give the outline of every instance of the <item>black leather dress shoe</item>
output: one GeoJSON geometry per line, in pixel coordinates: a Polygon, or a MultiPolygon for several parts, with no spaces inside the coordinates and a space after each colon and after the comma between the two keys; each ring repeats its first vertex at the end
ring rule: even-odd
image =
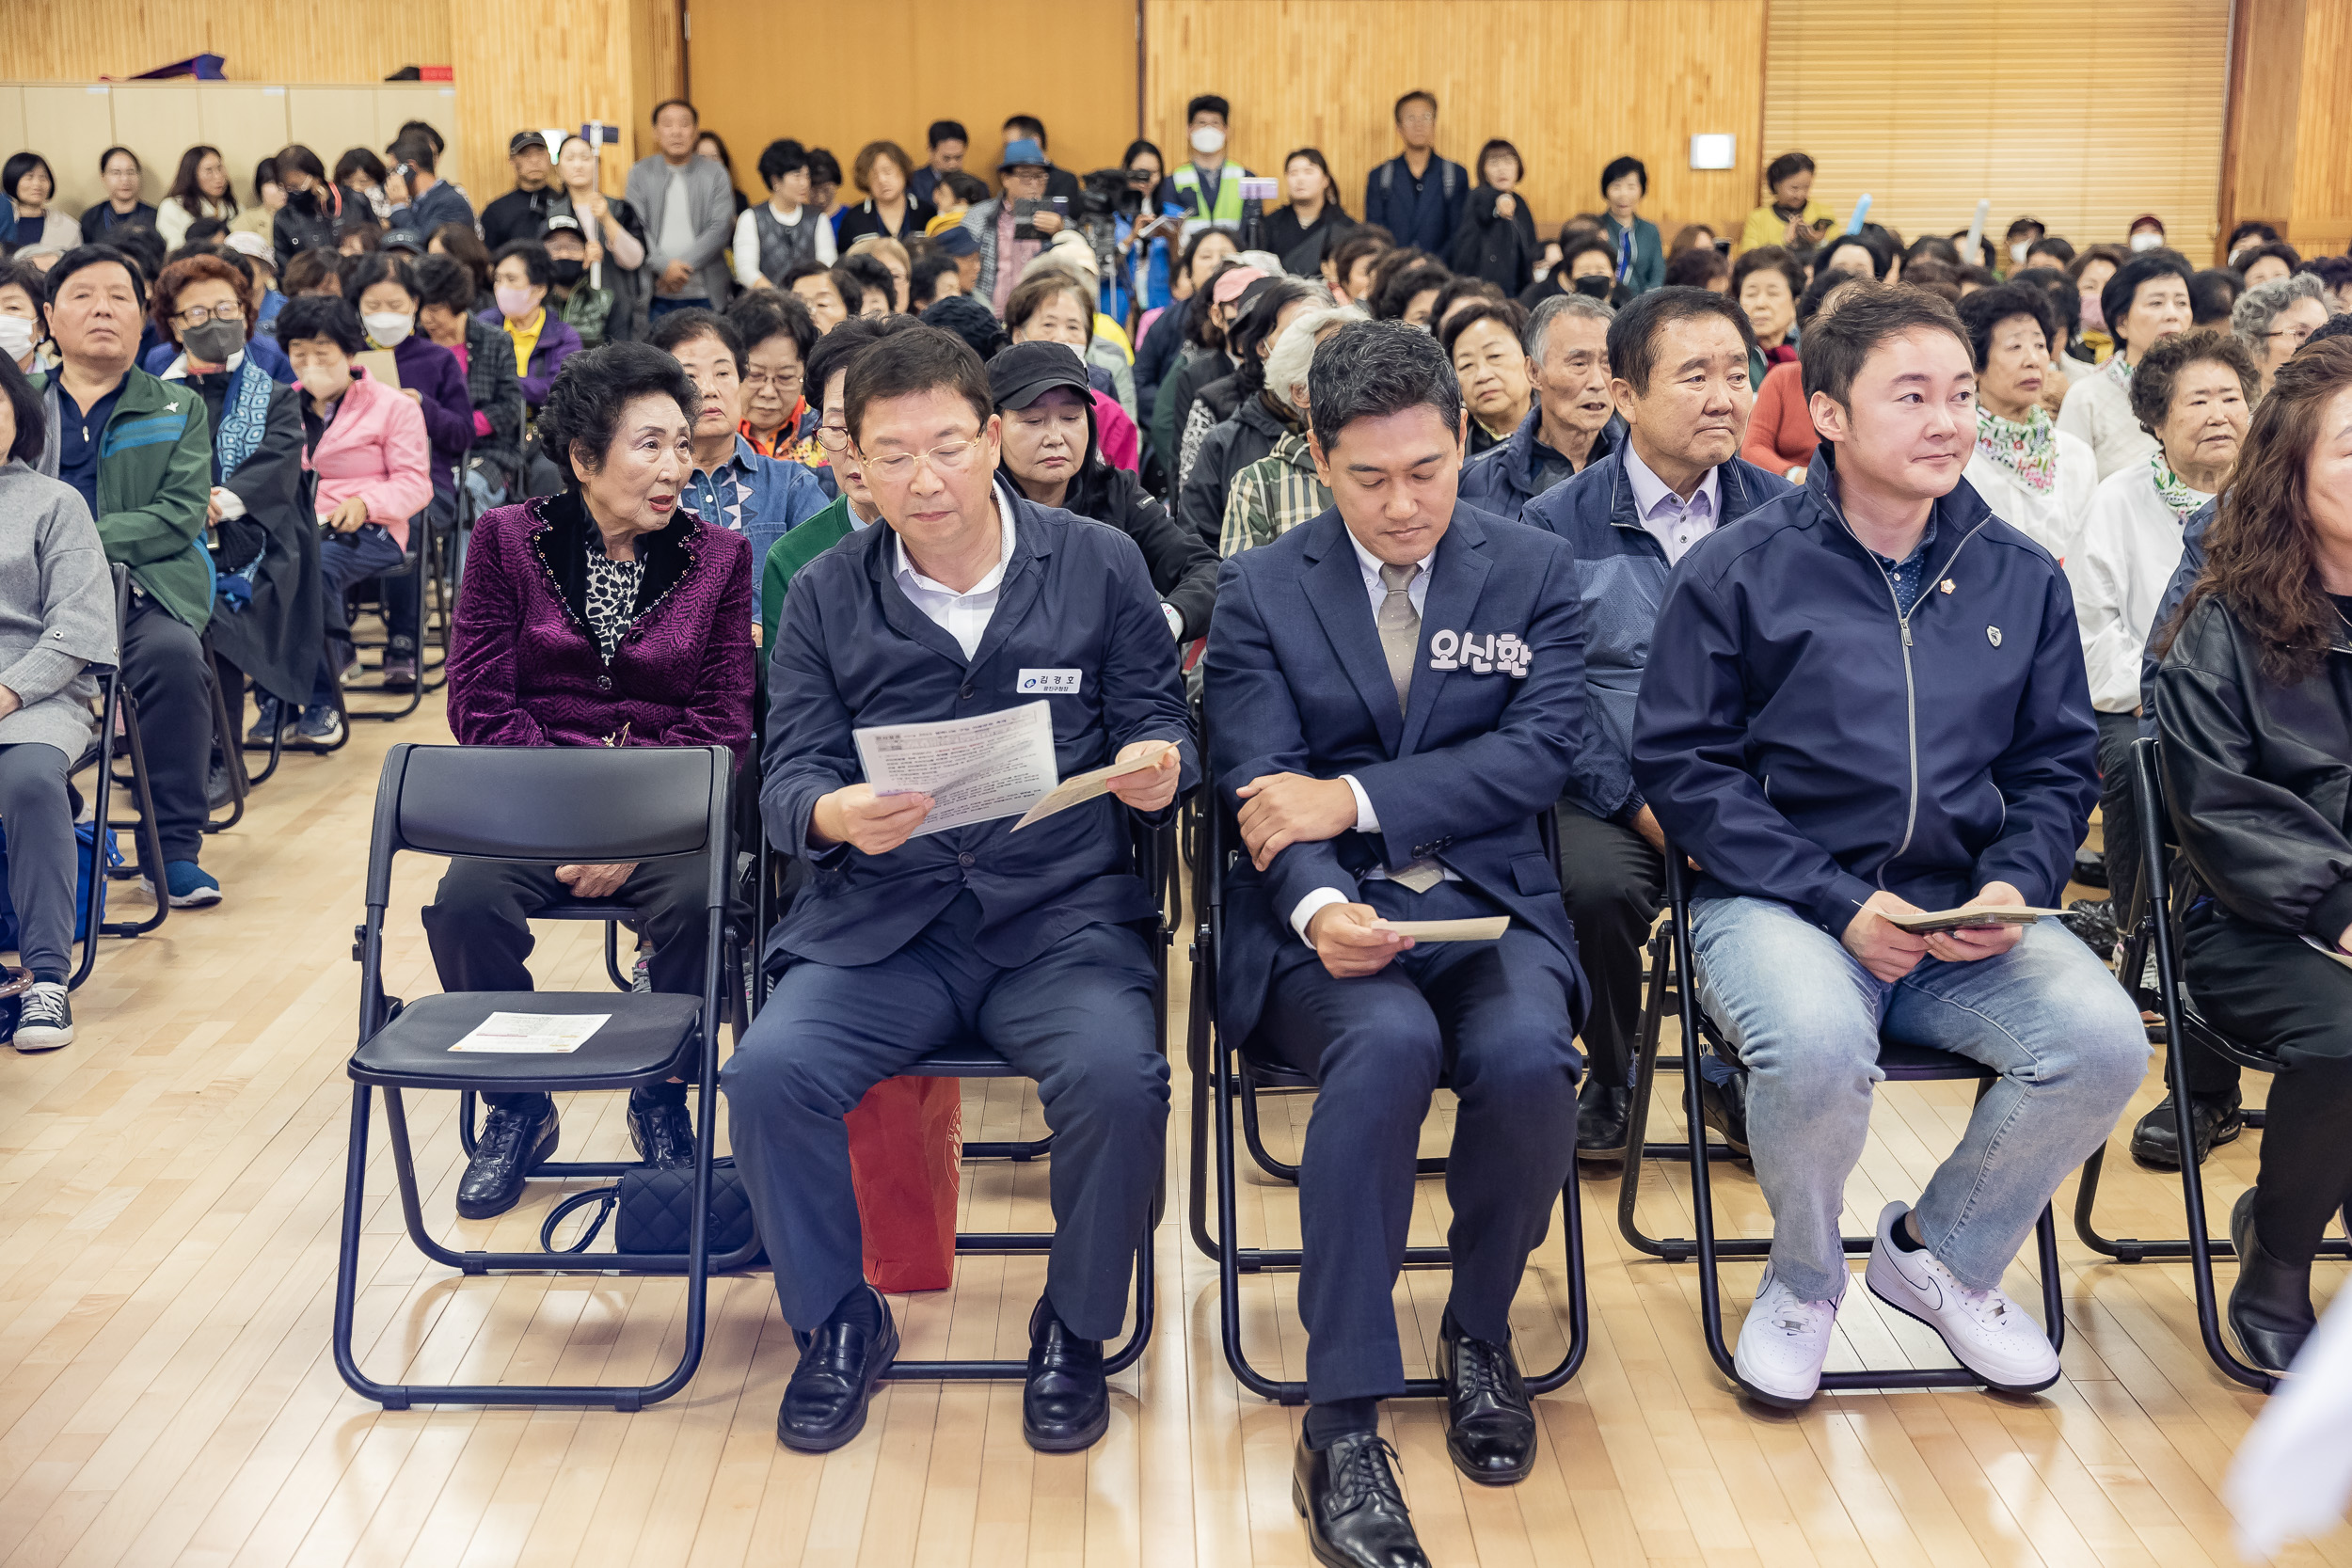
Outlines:
{"type": "MultiPolygon", "coordinates": [[[[2129,1148],[2133,1159],[2145,1167],[2163,1170],[2177,1170],[2181,1167],[2174,1100],[2169,1093],[2135,1125],[2129,1148]]],[[[2223,1096],[2191,1095],[2192,1129],[2198,1164],[2202,1165],[2216,1146],[2234,1141],[2245,1128],[2240,1094],[2234,1089],[2223,1096]]]]}
{"type": "Polygon", "coordinates": [[[1395,1450],[1374,1432],[1339,1437],[1324,1449],[1309,1449],[1302,1436],[1295,1457],[1293,1501],[1307,1525],[1311,1553],[1328,1568],[1429,1568],[1391,1467],[1395,1450]]]}
{"type": "Polygon", "coordinates": [[[2310,1294],[2311,1265],[2292,1265],[2277,1259],[2264,1249],[2254,1228],[2253,1212],[2256,1192],[2249,1188],[2237,1201],[2231,1218],[2231,1234],[2239,1259],[2239,1275],[2229,1299],[2227,1319],[2246,1358],[2253,1367],[2275,1373],[2285,1373],[2317,1323],[2310,1294]]]}
{"type": "Polygon", "coordinates": [[[1605,1086],[1589,1074],[1578,1094],[1577,1154],[1580,1159],[1616,1160],[1624,1158],[1628,1148],[1632,1092],[1629,1088],[1605,1086]]]}
{"type": "Polygon", "coordinates": [[[457,1188],[454,1208],[461,1219],[491,1218],[513,1208],[522,1194],[527,1175],[553,1154],[560,1141],[560,1129],[553,1101],[542,1098],[532,1110],[492,1106],[476,1143],[476,1149],[457,1188]]]}
{"type": "Polygon", "coordinates": [[[1106,1432],[1109,1415],[1103,1341],[1076,1338],[1060,1321],[1048,1301],[1041,1298],[1033,1313],[1023,1406],[1023,1433],[1031,1449],[1043,1452],[1070,1452],[1089,1447],[1106,1432]]]}
{"type": "Polygon", "coordinates": [[[628,1113],[632,1143],[641,1159],[655,1168],[689,1168],[694,1162],[695,1145],[691,1122],[684,1103],[676,1101],[642,1102],[632,1096],[628,1113]]]}
{"type": "Polygon", "coordinates": [[[778,1438],[786,1447],[801,1452],[827,1452],[852,1441],[865,1426],[872,1392],[896,1355],[900,1342],[887,1303],[877,1291],[872,1293],[880,1315],[878,1329],[870,1332],[860,1325],[830,1319],[803,1340],[802,1355],[785,1391],[777,1420],[778,1438]]]}
{"type": "Polygon", "coordinates": [[[1482,1484],[1510,1484],[1523,1480],[1531,1472],[1538,1441],[1536,1424],[1519,1370],[1510,1348],[1471,1338],[1462,1332],[1448,1310],[1440,1324],[1439,1369],[1447,1386],[1447,1448],[1460,1472],[1482,1484]]]}
{"type": "Polygon", "coordinates": [[[1728,1081],[1719,1084],[1701,1075],[1700,1097],[1704,1125],[1719,1133],[1727,1147],[1740,1158],[1748,1158],[1750,1153],[1746,1124],[1748,1078],[1745,1070],[1739,1070],[1728,1081]]]}

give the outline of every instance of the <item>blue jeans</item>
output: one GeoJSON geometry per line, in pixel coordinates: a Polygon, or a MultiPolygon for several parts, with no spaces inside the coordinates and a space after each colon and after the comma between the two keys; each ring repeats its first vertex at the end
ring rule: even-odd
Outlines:
{"type": "Polygon", "coordinates": [[[2001,1075],[1975,1107],[1960,1147],[1936,1170],[1915,1206],[1925,1244],[1970,1289],[1994,1288],[2060,1181],[2106,1140],[2144,1076],[2150,1052],[2136,1005],[2089,949],[2055,920],[2033,925],[2009,954],[1960,964],[1925,957],[1908,975],[1892,984],[1872,977],[1836,938],[1778,900],[1734,897],[1695,901],[1692,912],[1699,1002],[1735,1043],[1749,1072],[1748,1128],[1756,1174],[1773,1214],[1772,1270],[1803,1300],[1835,1299],[1849,1277],[1839,1228],[1846,1180],[1866,1142],[1881,1037],[1947,1051],[1987,1065],[2001,1075]]]}

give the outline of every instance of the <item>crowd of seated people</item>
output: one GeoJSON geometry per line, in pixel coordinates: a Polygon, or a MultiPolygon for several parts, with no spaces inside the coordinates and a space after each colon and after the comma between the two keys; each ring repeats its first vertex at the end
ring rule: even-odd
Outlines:
{"type": "MultiPolygon", "coordinates": [[[[1041,121],[1014,116],[987,171],[955,120],[850,159],[781,136],[759,152],[755,202],[689,101],[664,102],[616,194],[585,139],[515,134],[511,188],[477,205],[429,124],[335,160],[291,144],[239,182],[215,147],[190,147],[154,206],[136,149],[106,150],[102,202],[69,214],[38,152],[0,166],[0,500],[31,524],[0,557],[0,795],[29,991],[18,1048],[70,1042],[71,822],[63,767],[87,746],[92,666],[119,664],[136,702],[171,905],[221,900],[199,852],[228,745],[338,743],[355,597],[381,606],[388,685],[421,678],[420,549],[449,542],[449,721],[461,745],[726,745],[755,787],[769,842],[811,875],[761,948],[777,990],[723,1073],[737,1157],[801,1354],[778,1424],[796,1449],[849,1442],[898,1340],[887,1304],[863,1283],[842,1118],[874,1082],[969,1028],[1039,1080],[1055,1128],[1056,1251],[1036,1309],[1024,1431],[1041,1449],[1085,1448],[1104,1430],[1103,1360],[1155,1177],[1168,1094],[1123,832],[1197,789],[1238,833],[1223,1022],[1319,1084],[1300,1178],[1310,1399],[1296,1493],[1323,1561],[1417,1561],[1377,1412],[1403,1386],[1391,1305],[1422,1111],[1441,1069],[1456,1092],[1454,1286],[1440,1333],[1451,1452],[1472,1481],[1525,1476],[1537,1442],[1505,1313],[1571,1159],[1628,1155],[1645,958],[1673,852],[1694,861],[1696,986],[1729,1044],[1697,1061],[1706,1120],[1755,1163],[1776,1234],[1736,1356],[1741,1387],[1768,1404],[1811,1398],[1848,1284],[1837,1215],[1866,1133],[1881,1033],[1972,1055],[1997,1076],[1924,1191],[1881,1213],[1865,1281],[1997,1389],[2044,1387],[2058,1360],[1999,1278],[2056,1184],[2107,1136],[2146,1071],[2148,981],[2111,976],[2066,924],[1913,934],[1888,917],[1966,902],[2056,903],[2098,808],[2115,918],[2134,888],[2130,743],[2158,732],[2201,902],[2187,921],[2189,979],[2215,1018],[2282,1054],[2259,1182],[2232,1217],[2243,1268],[2228,1319],[2246,1356],[2282,1369],[2312,1327],[2309,1261],[2352,1183],[2339,1132],[2352,1063],[2351,949],[2352,259],[2304,254],[2249,224],[2201,271],[2145,215],[2117,244],[2072,243],[2019,217],[1999,244],[1837,223],[1803,152],[1778,157],[1741,228],[1660,230],[1639,157],[1597,170],[1593,211],[1539,225],[1517,146],[1492,138],[1468,167],[1438,152],[1437,98],[1412,91],[1354,217],[1320,149],[1291,150],[1271,214],[1244,209],[1227,99],[1191,100],[1183,163],[1135,141],[1108,241],[1089,240],[1041,121]],[[1058,767],[1159,760],[1017,841],[1002,821],[919,832],[931,801],[863,783],[851,731],[1009,707],[1018,673],[1052,673],[1058,767]],[[1418,946],[1394,921],[1508,913],[1500,943],[1418,946]],[[105,562],[130,569],[130,609],[117,626],[105,562]]],[[[531,914],[564,897],[633,903],[649,986],[699,991],[697,889],[662,866],[455,865],[424,917],[446,988],[528,990],[531,914]]],[[[552,1100],[497,1095],[456,1197],[469,1220],[508,1211],[560,1139],[552,1100]]],[[[2131,1144],[2151,1165],[2199,1158],[2243,1125],[2234,1068],[2197,1061],[2188,1151],[2161,1104],[2131,1144]]],[[[634,1143],[658,1166],[692,1157],[683,1084],[631,1095],[634,1143]]]]}

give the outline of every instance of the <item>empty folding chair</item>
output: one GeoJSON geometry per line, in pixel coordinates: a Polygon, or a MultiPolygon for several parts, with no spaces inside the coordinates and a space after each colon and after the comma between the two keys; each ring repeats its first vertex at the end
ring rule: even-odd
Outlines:
{"type": "MultiPolygon", "coordinates": [[[[359,1043],[347,1067],[354,1089],[334,1330],[336,1366],[351,1388],[390,1409],[418,1403],[610,1405],[628,1411],[675,1393],[691,1379],[704,1348],[708,1273],[745,1266],[757,1252],[756,1239],[725,1258],[709,1253],[717,1049],[732,850],[728,825],[734,759],[728,749],[470,748],[396,745],[385,760],[369,853],[365,920],[358,932],[361,992],[359,1043]],[[684,1254],[492,1252],[449,1248],[431,1236],[423,1215],[403,1097],[411,1088],[459,1092],[622,1090],[686,1074],[700,1084],[689,1243],[684,1254]],[[412,1243],[430,1259],[471,1275],[501,1270],[684,1273],[688,1279],[686,1339],[676,1367],[650,1385],[419,1386],[376,1382],[359,1369],[353,1346],[372,1101],[380,1090],[405,1222],[412,1243]],[[383,928],[396,853],[563,864],[697,858],[707,863],[705,973],[702,996],[548,990],[437,994],[400,1006],[383,990],[383,928]],[[454,1050],[495,1012],[605,1016],[606,1022],[570,1053],[510,1055],[454,1050]]],[[[619,1174],[631,1164],[577,1162],[558,1174],[619,1174]]]]}

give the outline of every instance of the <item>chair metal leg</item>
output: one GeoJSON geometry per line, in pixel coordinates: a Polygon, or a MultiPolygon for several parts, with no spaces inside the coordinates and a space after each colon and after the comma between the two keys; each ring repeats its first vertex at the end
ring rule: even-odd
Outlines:
{"type": "Polygon", "coordinates": [[[120,879],[143,874],[154,890],[155,912],[143,920],[109,922],[99,927],[107,935],[127,938],[140,936],[160,927],[169,913],[167,877],[149,783],[135,698],[126,686],[119,693],[119,710],[122,718],[123,740],[131,766],[130,786],[136,818],[129,820],[114,820],[105,809],[114,753],[103,746],[99,766],[107,776],[98,783],[100,808],[93,817],[102,832],[131,831],[137,857],[135,866],[121,869],[120,879]]]}
{"type": "MultiPolygon", "coordinates": [[[[284,709],[281,705],[278,724],[274,728],[269,742],[263,745],[246,740],[240,740],[240,750],[245,752],[266,751],[270,758],[260,771],[248,775],[248,785],[257,785],[267,781],[275,773],[284,754],[286,724],[284,709]]],[[[248,680],[248,686],[259,701],[270,700],[269,694],[255,682],[248,680]]]]}
{"type": "Polygon", "coordinates": [[[961,1157],[967,1161],[984,1159],[1005,1159],[1016,1164],[1025,1164],[1050,1153],[1055,1138],[1051,1132],[1041,1138],[1025,1141],[966,1141],[961,1146],[961,1157]]]}
{"type": "MultiPolygon", "coordinates": [[[[1653,1159],[1689,1159],[1689,1135],[1704,1133],[1704,1119],[1692,1119],[1685,1139],[1651,1141],[1646,1135],[1658,1072],[1675,1070],[1696,1082],[1696,1054],[1704,1046],[1686,1036],[1681,1055],[1667,1059],[1660,1054],[1667,994],[1676,988],[1669,931],[1662,926],[1649,943],[1649,977],[1635,1059],[1629,1130],[1643,1139],[1640,1156],[1624,1161],[1619,1181],[1618,1227],[1625,1240],[1637,1250],[1670,1262],[1689,1261],[1695,1254],[1695,1242],[1685,1238],[1653,1238],[1641,1229],[1635,1216],[1645,1163],[1653,1159]]],[[[1709,1139],[1707,1149],[1713,1159],[1737,1159],[1736,1152],[1725,1143],[1709,1139]]]]}
{"type": "MultiPolygon", "coordinates": [[[[2107,1238],[2095,1227],[2095,1201],[2101,1184],[2106,1150],[2104,1146],[2087,1161],[2082,1170],[2074,1212],[2074,1227],[2080,1241],[2094,1251],[2119,1263],[2136,1263],[2151,1259],[2185,1259],[2195,1256],[2194,1244],[2186,1238],[2149,1240],[2130,1237],[2107,1238]]],[[[2124,941],[2119,971],[2128,990],[2135,988],[2151,944],[2153,915],[2124,941]]],[[[2234,1243],[2228,1238],[2206,1237],[2205,1247],[2210,1257],[2235,1259],[2234,1243]]],[[[2352,1239],[2320,1242],[2320,1257],[2352,1257],[2352,1239]]],[[[2168,1086],[2178,1111],[2187,1103],[2168,1061],[2168,1086]]],[[[2167,1055],[2178,1058],[2186,1047],[2178,1033],[2168,1029],[2167,1055]]],[[[2260,1129],[2266,1119],[2261,1108],[2246,1109],[2244,1118],[2249,1128],[2260,1129]]]]}
{"type": "MultiPolygon", "coordinates": [[[[1304,1259],[1300,1249],[1244,1249],[1237,1245],[1233,1109],[1237,1073],[1229,1052],[1212,1034],[1215,1096],[1214,1127],[1218,1176],[1216,1196],[1218,1245],[1220,1340],[1228,1367],[1245,1389],[1279,1403],[1295,1405],[1308,1400],[1306,1382],[1269,1378],[1252,1366],[1242,1341],[1238,1280],[1241,1273],[1299,1266],[1304,1259]]],[[[1580,1202],[1571,1149],[1570,1172],[1562,1193],[1564,1243],[1568,1274],[1570,1332],[1566,1354],[1553,1369],[1524,1378],[1529,1393],[1539,1395],[1565,1386],[1580,1370],[1589,1345],[1589,1309],[1585,1288],[1583,1238],[1580,1202]]],[[[1439,1246],[1406,1248],[1405,1267],[1450,1267],[1450,1249],[1439,1246]]],[[[1442,1397],[1447,1390],[1442,1378],[1407,1378],[1404,1397],[1442,1397]]],[[[1573,1143],[1573,1121],[1567,1134],[1573,1143]]]]}
{"type": "MultiPolygon", "coordinates": [[[[678,1361],[668,1376],[643,1386],[561,1385],[390,1385],[369,1379],[358,1366],[352,1342],[367,1152],[370,1085],[355,1083],[334,1330],[336,1368],[353,1390],[392,1411],[416,1404],[596,1406],[631,1412],[677,1393],[691,1379],[705,1348],[708,1275],[713,1268],[743,1267],[757,1247],[756,1240],[733,1259],[712,1259],[707,1229],[712,1146],[707,1131],[698,1142],[689,1249],[684,1255],[453,1252],[436,1243],[424,1228],[400,1090],[385,1088],[387,1130],[409,1239],[429,1257],[470,1275],[491,1272],[599,1273],[619,1269],[642,1273],[683,1273],[688,1276],[686,1341],[678,1361]]],[[[714,1090],[707,1085],[701,1098],[706,1128],[715,1104],[714,1090]]]]}
{"type": "MultiPolygon", "coordinates": [[[[1117,1375],[1135,1364],[1148,1344],[1155,1322],[1154,1227],[1148,1222],[1136,1251],[1134,1320],[1128,1338],[1117,1351],[1105,1354],[1104,1374],[1117,1375]]],[[[881,1374],[886,1381],[991,1381],[1025,1379],[1027,1373],[1026,1360],[994,1359],[914,1360],[901,1357],[881,1374]]],[[[1050,1233],[958,1234],[956,1251],[960,1255],[1033,1255],[1050,1251],[1053,1237],[1050,1233]]]]}
{"type": "Polygon", "coordinates": [[[215,735],[230,787],[231,807],[228,817],[215,821],[208,816],[202,830],[208,833],[217,833],[235,827],[241,820],[252,784],[245,768],[241,737],[233,733],[218,677],[218,667],[211,659],[208,646],[208,686],[212,698],[215,735]]]}

